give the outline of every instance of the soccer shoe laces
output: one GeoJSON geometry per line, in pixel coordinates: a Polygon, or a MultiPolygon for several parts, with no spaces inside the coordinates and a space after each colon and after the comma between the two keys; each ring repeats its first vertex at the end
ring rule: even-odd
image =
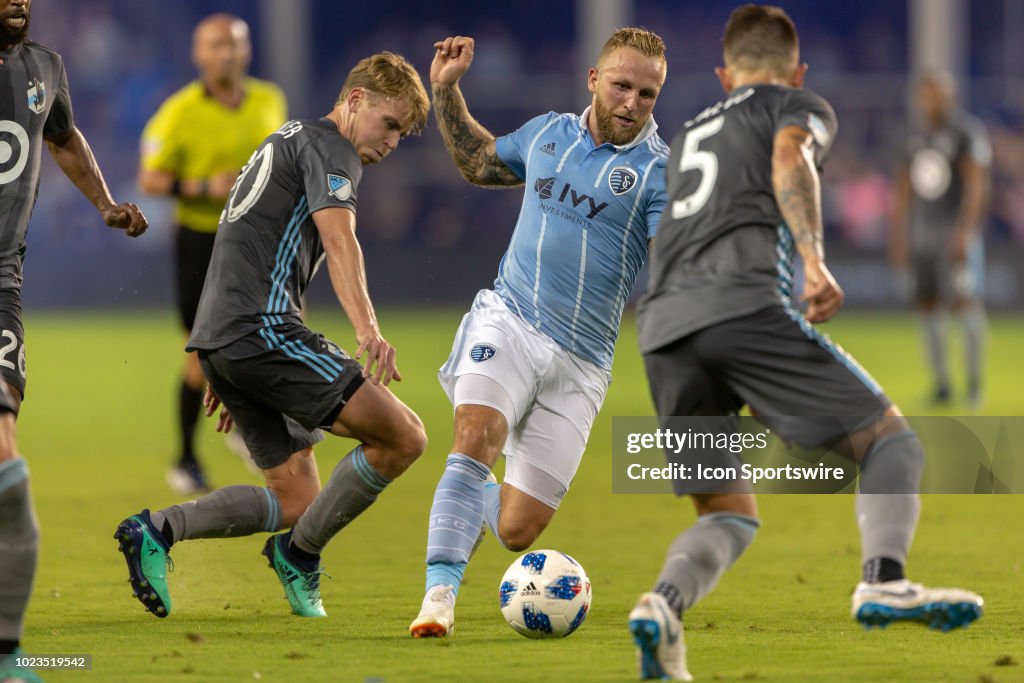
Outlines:
{"type": "Polygon", "coordinates": [[[311,593],[317,593],[317,597],[319,597],[320,582],[320,576],[323,575],[333,580],[333,576],[329,574],[322,568],[319,568],[311,572],[303,572],[302,581],[303,588],[311,593]]]}

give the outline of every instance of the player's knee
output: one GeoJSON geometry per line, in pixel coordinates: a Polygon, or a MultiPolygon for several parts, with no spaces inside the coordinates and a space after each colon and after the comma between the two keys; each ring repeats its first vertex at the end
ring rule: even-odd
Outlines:
{"type": "Polygon", "coordinates": [[[315,463],[312,458],[312,449],[306,449],[296,454],[279,470],[273,471],[272,475],[268,476],[267,487],[276,496],[281,512],[283,528],[294,525],[320,492],[321,486],[315,463]]]}
{"type": "Polygon", "coordinates": [[[515,552],[520,552],[529,548],[538,538],[544,527],[532,520],[520,520],[503,517],[499,518],[498,535],[501,542],[506,549],[515,552]]]}
{"type": "Polygon", "coordinates": [[[484,459],[488,464],[492,464],[498,457],[508,435],[508,426],[506,418],[499,411],[482,406],[459,406],[456,415],[453,451],[484,459]]]}
{"type": "Polygon", "coordinates": [[[395,437],[395,442],[392,449],[396,462],[402,472],[410,466],[425,452],[428,442],[426,431],[422,423],[415,414],[411,414],[407,425],[395,437]]]}

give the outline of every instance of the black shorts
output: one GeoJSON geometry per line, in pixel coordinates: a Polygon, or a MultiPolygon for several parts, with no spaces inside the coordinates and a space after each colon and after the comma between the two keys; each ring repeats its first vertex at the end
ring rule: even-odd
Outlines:
{"type": "Polygon", "coordinates": [[[659,416],[723,416],[735,414],[745,405],[768,427],[788,442],[810,449],[822,446],[878,419],[891,404],[879,385],[844,350],[816,330],[800,313],[780,305],[710,326],[643,356],[652,394],[659,416]]]}
{"type": "Polygon", "coordinates": [[[15,388],[24,399],[26,384],[26,362],[20,290],[16,289],[1,289],[0,294],[0,375],[7,384],[15,388]]]}
{"type": "Polygon", "coordinates": [[[984,294],[984,252],[980,240],[971,243],[965,261],[955,264],[950,257],[944,253],[919,253],[914,255],[910,262],[910,295],[914,303],[920,305],[941,304],[949,307],[960,303],[983,300],[984,294]]]}
{"type": "Polygon", "coordinates": [[[233,417],[256,464],[265,470],[282,464],[294,453],[323,440],[321,429],[329,429],[344,406],[363,383],[362,367],[337,346],[321,335],[297,324],[286,324],[261,329],[217,350],[198,350],[199,361],[209,384],[233,417]]]}
{"type": "Polygon", "coordinates": [[[175,238],[175,264],[176,290],[180,316],[184,329],[191,331],[194,325],[195,318],[214,246],[216,234],[196,231],[183,226],[178,226],[175,238]]]}

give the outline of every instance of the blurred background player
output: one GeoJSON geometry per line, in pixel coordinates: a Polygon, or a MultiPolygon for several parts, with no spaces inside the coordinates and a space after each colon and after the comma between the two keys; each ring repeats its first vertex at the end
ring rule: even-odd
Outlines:
{"type": "Polygon", "coordinates": [[[932,397],[934,404],[949,404],[952,394],[947,355],[947,313],[951,308],[963,322],[968,401],[972,408],[980,407],[982,396],[982,369],[986,324],[983,299],[984,267],[983,226],[988,204],[992,150],[983,123],[956,107],[955,83],[950,73],[935,71],[922,76],[917,86],[916,99],[919,116],[908,140],[902,163],[896,173],[890,244],[892,262],[897,268],[909,271],[912,301],[922,315],[924,336],[934,382],[932,397]]]}
{"type": "MultiPolygon", "coordinates": [[[[248,24],[239,18],[228,14],[214,14],[203,19],[193,31],[192,59],[200,77],[169,97],[147,124],[142,136],[138,185],[145,193],[174,197],[176,223],[174,255],[178,308],[186,339],[191,334],[224,203],[239,172],[255,148],[287,119],[285,97],[275,84],[246,76],[252,56],[248,24]]],[[[206,477],[195,451],[195,433],[201,409],[205,381],[195,352],[188,352],[185,359],[178,399],[180,450],[177,462],[167,473],[167,482],[177,494],[186,496],[208,491],[206,477]]]]}
{"type": "Polygon", "coordinates": [[[587,79],[592,104],[580,115],[547,113],[532,119],[515,132],[497,139],[470,116],[458,83],[473,61],[474,39],[460,36],[437,42],[430,75],[436,115],[448,152],[466,181],[486,187],[524,187],[521,212],[492,290],[481,290],[457,332],[450,357],[438,376],[455,409],[454,441],[431,506],[427,546],[426,595],[409,632],[415,637],[444,637],[454,628],[454,604],[470,556],[485,522],[506,548],[517,551],[529,547],[552,520],[579,466],[593,422],[606,396],[622,311],[647,252],[665,204],[664,169],[667,151],[651,113],[667,75],[662,38],[643,29],[623,28],[609,37],[587,79]],[[491,470],[502,451],[507,455],[503,486],[494,482],[491,470]]]}
{"type": "Polygon", "coordinates": [[[24,617],[35,574],[39,536],[29,490],[28,469],[14,447],[14,421],[26,392],[25,348],[21,309],[22,271],[28,225],[39,190],[41,155],[44,140],[57,165],[99,212],[107,226],[125,230],[131,238],[144,233],[148,223],[138,207],[130,203],[118,204],[113,200],[86,139],[75,125],[62,57],[50,49],[26,39],[31,20],[31,0],[0,0],[0,65],[7,76],[0,91],[0,102],[5,120],[0,122],[7,154],[0,177],[0,332],[10,343],[0,361],[0,372],[6,387],[0,399],[0,563],[0,680],[38,680],[31,671],[14,671],[7,657],[19,649],[24,617]]]}
{"type": "Polygon", "coordinates": [[[356,198],[363,166],[381,161],[396,149],[403,137],[424,127],[430,104],[418,74],[403,57],[386,52],[361,60],[350,72],[332,111],[322,118],[288,121],[253,153],[226,205],[188,348],[197,351],[208,386],[207,414],[224,401],[218,432],[238,423],[254,461],[265,471],[266,487],[230,485],[186,504],[134,515],[121,522],[115,535],[127,563],[134,594],[151,613],[164,618],[172,611],[165,570],[171,545],[188,539],[238,537],[295,526],[289,533],[268,538],[263,551],[282,584],[294,614],[309,617],[326,616],[319,592],[319,554],[331,538],[372,504],[388,484],[406,470],[426,448],[426,435],[418,416],[385,387],[392,379],[400,380],[393,347],[382,337],[368,292],[361,249],[355,235],[356,198]],[[336,297],[355,330],[357,359],[367,355],[365,367],[303,323],[299,302],[321,260],[325,260],[336,297]],[[322,429],[361,443],[337,465],[322,492],[312,446],[323,439],[322,429]]]}
{"type": "MultiPolygon", "coordinates": [[[[830,319],[843,304],[843,293],[825,263],[819,172],[838,128],[832,107],[816,93],[801,89],[808,66],[799,62],[799,41],[794,23],[778,7],[746,5],[732,12],[723,35],[724,66],[715,70],[728,98],[695,115],[672,141],[668,175],[669,207],[652,248],[650,282],[638,316],[639,340],[658,416],[730,416],[746,406],[786,442],[809,448],[828,446],[859,461],[861,469],[856,509],[862,544],[863,578],[853,594],[852,615],[866,625],[884,625],[893,620],[918,620],[944,630],[966,625],[981,615],[982,598],[964,590],[927,588],[905,580],[904,567],[921,509],[917,493],[925,456],[919,440],[881,388],[851,357],[810,325],[830,319]],[[805,316],[792,303],[794,248],[803,260],[805,316]]],[[[747,486],[728,491],[694,488],[689,482],[673,480],[677,494],[691,493],[699,520],[673,541],[652,592],[642,594],[628,618],[637,648],[641,678],[688,680],[681,614],[706,595],[753,540],[759,525],[756,503],[747,486]]]]}

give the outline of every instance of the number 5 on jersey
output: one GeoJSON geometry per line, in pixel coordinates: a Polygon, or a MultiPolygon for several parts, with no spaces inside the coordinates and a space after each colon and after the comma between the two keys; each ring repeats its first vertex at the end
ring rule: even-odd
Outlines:
{"type": "Polygon", "coordinates": [[[719,132],[724,125],[724,116],[720,116],[689,131],[685,137],[679,167],[680,174],[693,170],[701,171],[701,178],[697,189],[683,199],[673,201],[671,211],[673,219],[682,219],[693,215],[702,209],[707,202],[715,186],[718,170],[718,159],[713,152],[698,149],[701,142],[719,132]]]}

